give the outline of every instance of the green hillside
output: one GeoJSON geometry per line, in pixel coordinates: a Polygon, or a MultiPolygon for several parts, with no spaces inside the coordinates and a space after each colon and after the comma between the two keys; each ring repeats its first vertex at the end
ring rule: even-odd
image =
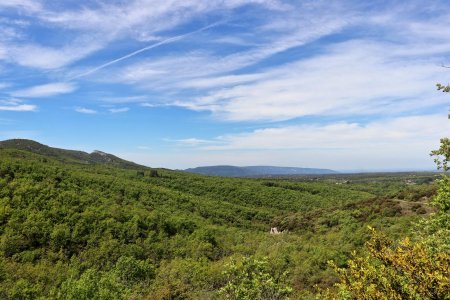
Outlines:
{"type": "Polygon", "coordinates": [[[333,259],[339,267],[345,266],[353,250],[360,251],[369,234],[366,225],[371,225],[394,237],[409,235],[411,222],[432,211],[427,202],[436,192],[433,173],[403,174],[387,177],[367,175],[360,181],[336,175],[332,177],[289,179],[244,179],[213,177],[166,170],[145,168],[108,155],[111,160],[99,160],[96,154],[50,148],[33,141],[0,143],[0,299],[221,299],[220,291],[228,282],[230,265],[247,257],[269,263],[271,275],[278,284],[292,287],[291,298],[314,299],[315,287],[331,287],[337,280],[337,275],[326,262],[333,259]],[[282,234],[269,234],[271,227],[276,227],[282,234]]]}
{"type": "Polygon", "coordinates": [[[12,139],[10,140],[0,141],[0,148],[22,150],[31,152],[54,158],[64,162],[87,164],[105,164],[112,165],[124,168],[130,168],[143,167],[131,162],[127,161],[110,154],[97,150],[91,153],[87,153],[82,151],[70,150],[56,148],[41,144],[33,140],[21,139],[12,139]]]}

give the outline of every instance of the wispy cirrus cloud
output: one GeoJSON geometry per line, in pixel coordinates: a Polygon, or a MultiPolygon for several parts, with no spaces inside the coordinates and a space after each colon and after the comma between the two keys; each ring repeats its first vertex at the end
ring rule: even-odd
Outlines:
{"type": "Polygon", "coordinates": [[[96,114],[98,113],[97,110],[87,108],[83,107],[79,107],[75,108],[75,111],[79,113],[86,114],[96,114]]]}
{"type": "Polygon", "coordinates": [[[38,107],[36,105],[28,104],[23,103],[21,100],[17,99],[9,99],[7,100],[0,100],[0,111],[24,112],[37,111],[38,107]]]}
{"type": "Polygon", "coordinates": [[[5,54],[2,55],[9,61],[21,66],[46,70],[54,69],[66,66],[78,60],[83,58],[101,48],[101,44],[100,44],[94,40],[90,40],[86,41],[78,41],[73,44],[65,45],[58,48],[46,46],[38,44],[32,44],[22,43],[10,46],[5,49],[5,54]]]}
{"type": "Polygon", "coordinates": [[[0,105],[0,111],[6,111],[25,112],[35,111],[37,110],[37,106],[36,105],[26,104],[17,104],[13,105],[0,105]]]}
{"type": "Polygon", "coordinates": [[[22,90],[18,90],[11,93],[11,95],[15,97],[34,98],[51,97],[57,95],[70,93],[76,90],[77,86],[71,83],[59,82],[61,83],[52,83],[34,86],[22,90]]]}
{"type": "Polygon", "coordinates": [[[146,103],[141,103],[140,105],[141,107],[152,108],[159,107],[160,105],[152,103],[144,102],[146,103]]]}
{"type": "MultiPolygon", "coordinates": [[[[173,0],[169,2],[160,0],[155,1],[143,0],[136,0],[125,3],[105,3],[100,5],[95,2],[88,2],[70,9],[65,9],[61,6],[42,1],[25,1],[7,0],[0,3],[0,10],[17,11],[16,19],[21,20],[23,16],[36,19],[60,37],[59,45],[51,46],[40,43],[27,43],[27,39],[18,36],[7,43],[0,44],[0,49],[4,49],[5,55],[0,56],[0,59],[4,59],[22,66],[40,69],[53,69],[63,67],[82,59],[104,48],[125,36],[138,41],[148,40],[152,36],[157,44],[170,42],[178,36],[162,38],[158,36],[159,32],[171,30],[184,23],[190,21],[200,15],[219,10],[231,10],[238,7],[255,3],[269,8],[275,5],[259,1],[210,1],[206,2],[173,0]],[[145,9],[150,6],[154,9],[145,9]]],[[[54,40],[50,40],[48,44],[54,44],[54,40]]],[[[21,31],[15,31],[18,35],[21,31]]]]}
{"type": "MultiPolygon", "coordinates": [[[[433,85],[446,75],[446,71],[437,67],[450,51],[450,35],[438,30],[450,25],[446,14],[436,11],[437,19],[418,18],[415,14],[420,3],[413,2],[406,8],[412,11],[405,14],[403,5],[394,5],[390,11],[384,8],[361,10],[346,9],[348,2],[331,5],[324,11],[325,2],[318,1],[312,5],[299,5],[279,14],[273,13],[270,22],[263,22],[251,30],[255,37],[252,44],[244,45],[231,53],[221,53],[215,49],[187,51],[181,55],[175,53],[133,63],[118,70],[105,81],[125,83],[139,88],[143,91],[158,91],[162,100],[155,104],[163,104],[179,106],[190,110],[211,112],[218,120],[235,121],[281,121],[307,116],[336,115],[342,116],[387,113],[391,115],[400,114],[443,105],[445,100],[434,95],[433,85]],[[305,56],[297,55],[278,64],[265,64],[265,61],[280,57],[280,53],[302,49],[318,43],[317,50],[305,56]],[[345,39],[328,42],[320,42],[329,36],[338,35],[343,31],[356,28],[363,31],[345,39]],[[429,101],[422,101],[425,96],[429,101]]],[[[238,33],[233,38],[240,38],[238,33]]]]}
{"type": "MultiPolygon", "coordinates": [[[[247,82],[243,81],[230,88],[211,90],[207,96],[199,97],[191,101],[179,101],[175,104],[191,109],[211,111],[222,119],[233,121],[246,121],[263,120],[270,121],[285,120],[305,116],[332,115],[355,115],[381,113],[397,114],[445,103],[446,99],[437,95],[433,96],[435,83],[446,76],[446,70],[437,67],[436,60],[415,61],[396,55],[397,46],[389,43],[373,43],[369,41],[357,40],[334,45],[321,55],[280,66],[258,73],[259,79],[247,82]],[[428,97],[427,102],[423,101],[423,97],[428,97]]],[[[244,74],[244,79],[250,75],[244,74]]]]}
{"type": "MultiPolygon", "coordinates": [[[[156,59],[140,61],[119,70],[111,79],[117,82],[124,82],[140,86],[144,89],[153,89],[170,90],[174,88],[181,89],[191,89],[215,87],[219,88],[253,80],[259,74],[248,74],[244,76],[236,76],[233,72],[260,62],[284,51],[310,43],[345,28],[353,17],[350,13],[338,8],[328,7],[328,11],[318,14],[320,5],[313,10],[307,9],[307,5],[294,8],[296,17],[292,16],[287,22],[284,10],[272,20],[276,25],[269,26],[265,24],[256,27],[245,34],[251,34],[255,40],[252,44],[248,44],[242,50],[230,53],[217,53],[217,47],[212,51],[199,50],[177,55],[163,56],[156,59]],[[332,17],[338,11],[342,12],[340,20],[332,17]]],[[[222,43],[228,43],[222,36],[222,43]]],[[[233,40],[240,38],[232,35],[233,40]]],[[[216,39],[212,43],[220,41],[216,39]]]]}
{"type": "Polygon", "coordinates": [[[3,0],[0,4],[0,9],[19,9],[24,11],[33,12],[41,11],[42,7],[40,1],[28,0],[3,0]]]}
{"type": "Polygon", "coordinates": [[[96,96],[99,102],[105,103],[111,105],[117,104],[136,103],[145,103],[145,101],[148,101],[149,96],[143,95],[139,95],[135,96],[96,96]]]}
{"type": "Polygon", "coordinates": [[[131,109],[127,107],[123,107],[121,108],[112,108],[108,109],[109,112],[114,114],[119,113],[124,113],[129,111],[131,109]]]}
{"type": "Polygon", "coordinates": [[[181,35],[174,36],[144,47],[140,49],[134,51],[118,58],[112,60],[93,68],[69,78],[69,80],[72,80],[84,77],[97,72],[112,65],[116,64],[124,60],[129,59],[146,51],[148,51],[164,45],[172,43],[183,39],[192,35],[214,27],[221,23],[213,23],[213,24],[203,27],[197,30],[192,31],[181,35]]]}
{"type": "Polygon", "coordinates": [[[176,144],[187,146],[199,146],[214,143],[214,141],[207,140],[203,139],[193,138],[185,138],[187,139],[182,139],[174,140],[178,143],[176,144]]]}

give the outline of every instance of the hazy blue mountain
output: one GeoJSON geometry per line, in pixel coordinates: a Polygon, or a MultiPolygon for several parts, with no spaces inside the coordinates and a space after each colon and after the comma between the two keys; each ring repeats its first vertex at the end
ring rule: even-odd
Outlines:
{"type": "Polygon", "coordinates": [[[289,167],[265,166],[248,166],[242,167],[222,165],[223,166],[206,166],[204,167],[190,168],[183,171],[200,174],[209,175],[220,176],[237,177],[260,176],[269,176],[292,175],[306,175],[335,174],[339,172],[328,169],[309,168],[289,167]]]}

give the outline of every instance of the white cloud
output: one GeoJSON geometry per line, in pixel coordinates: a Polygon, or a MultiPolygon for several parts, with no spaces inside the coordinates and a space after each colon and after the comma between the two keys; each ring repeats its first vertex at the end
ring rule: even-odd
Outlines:
{"type": "Polygon", "coordinates": [[[444,103],[447,99],[435,93],[434,84],[446,76],[446,70],[436,67],[435,61],[416,61],[403,57],[395,56],[394,51],[402,47],[387,43],[381,44],[363,40],[347,42],[335,45],[329,49],[327,53],[277,67],[258,73],[259,79],[241,83],[233,87],[214,89],[207,96],[199,97],[193,101],[178,101],[173,104],[196,110],[205,110],[213,112],[218,118],[233,121],[262,120],[276,121],[311,115],[353,115],[381,113],[396,114],[407,111],[411,111],[444,103]]]}
{"type": "Polygon", "coordinates": [[[239,85],[260,80],[267,76],[266,74],[260,74],[255,74],[232,75],[205,77],[190,79],[183,81],[179,83],[180,87],[189,88],[200,88],[204,89],[211,88],[223,87],[239,85]]]}
{"type": "Polygon", "coordinates": [[[151,103],[145,102],[147,103],[141,103],[140,106],[143,107],[152,108],[157,107],[160,105],[151,103]]]}
{"type": "MultiPolygon", "coordinates": [[[[392,12],[374,11],[357,13],[348,9],[347,4],[330,4],[326,2],[318,2],[313,5],[299,5],[279,14],[273,13],[268,20],[239,36],[221,36],[224,43],[228,43],[227,38],[245,40],[244,34],[254,33],[249,39],[254,43],[243,47],[240,51],[225,54],[207,50],[187,51],[180,56],[178,52],[138,62],[117,70],[114,75],[103,73],[104,80],[130,84],[147,91],[158,91],[162,102],[198,111],[210,111],[217,119],[231,121],[280,121],[306,116],[335,115],[387,114],[393,115],[441,105],[446,101],[441,97],[437,96],[433,88],[435,83],[446,77],[446,71],[436,67],[450,50],[450,35],[439,29],[447,27],[449,18],[438,17],[432,21],[416,18],[409,14],[404,14],[395,5],[392,12]],[[351,26],[385,33],[351,41],[325,43],[313,53],[306,50],[306,56],[287,59],[285,64],[263,69],[257,67],[259,63],[284,51],[307,44],[351,26]],[[242,73],[242,68],[250,66],[253,70],[242,73]]],[[[221,39],[211,39],[214,43],[221,39]]]]}
{"type": "Polygon", "coordinates": [[[433,160],[429,157],[430,151],[438,147],[439,139],[450,132],[450,123],[444,114],[402,117],[385,120],[375,121],[365,124],[343,122],[323,125],[317,124],[267,128],[239,134],[221,136],[197,145],[196,147],[188,146],[178,150],[172,150],[168,153],[160,153],[156,152],[145,154],[133,153],[123,154],[128,158],[145,164],[179,168],[198,166],[223,164],[238,165],[270,165],[329,168],[340,170],[413,170],[434,170],[433,160]],[[177,161],[173,162],[173,156],[177,156],[177,161]]]}
{"type": "Polygon", "coordinates": [[[79,113],[88,114],[97,114],[97,111],[95,110],[82,107],[77,107],[76,109],[75,107],[75,111],[79,113]]]}
{"type": "Polygon", "coordinates": [[[218,23],[213,23],[213,24],[206,26],[194,31],[180,35],[179,35],[164,39],[158,42],[144,47],[127,54],[118,58],[109,61],[101,65],[92,68],[69,79],[72,80],[84,77],[97,72],[112,65],[116,64],[120,62],[131,58],[144,52],[154,49],[158,47],[178,41],[186,38],[192,35],[209,29],[215,27],[218,23]]]}
{"type": "Polygon", "coordinates": [[[36,105],[24,104],[16,104],[12,105],[0,105],[0,111],[9,111],[24,112],[35,111],[37,110],[37,106],[36,105]]]}
{"type": "Polygon", "coordinates": [[[57,95],[70,93],[76,90],[76,86],[74,84],[61,82],[62,83],[53,83],[35,86],[25,89],[16,91],[12,93],[13,96],[18,97],[34,98],[49,97],[57,95]]]}
{"type": "MultiPolygon", "coordinates": [[[[226,55],[219,55],[202,50],[189,52],[181,56],[176,54],[138,62],[117,71],[115,76],[105,75],[106,81],[124,82],[137,85],[145,89],[173,90],[175,88],[188,88],[201,89],[233,85],[254,80],[261,76],[260,74],[249,74],[238,76],[229,73],[258,63],[272,56],[292,48],[301,46],[338,31],[346,26],[350,17],[343,13],[340,19],[332,18],[332,11],[322,12],[303,12],[301,7],[296,10],[297,14],[291,18],[289,23],[281,25],[275,28],[256,27],[252,33],[252,39],[258,40],[247,49],[226,55]]],[[[224,44],[228,43],[225,36],[220,38],[225,39],[224,44]]]]}
{"type": "Polygon", "coordinates": [[[313,150],[322,149],[347,149],[354,151],[361,149],[376,148],[385,152],[393,148],[411,149],[416,148],[430,147],[438,141],[440,137],[445,136],[450,131],[450,123],[444,114],[431,115],[400,117],[392,119],[373,121],[367,124],[342,122],[324,125],[301,125],[260,129],[251,132],[234,135],[221,136],[215,139],[217,145],[201,147],[205,150],[230,150],[269,149],[309,149],[313,150]]]}
{"type": "Polygon", "coordinates": [[[237,7],[254,3],[274,9],[273,0],[270,4],[265,1],[215,1],[173,0],[169,1],[157,0],[136,0],[123,3],[104,3],[100,5],[94,2],[86,3],[66,9],[59,5],[38,1],[5,0],[0,3],[0,9],[17,9],[17,17],[28,17],[33,19],[53,31],[52,35],[60,34],[59,45],[49,45],[25,42],[19,37],[18,32],[14,30],[14,37],[7,43],[0,46],[0,59],[4,59],[22,66],[43,69],[53,69],[66,66],[108,46],[112,42],[125,37],[140,41],[149,39],[156,40],[162,40],[158,33],[167,30],[171,30],[183,23],[217,10],[231,10],[237,7]]]}
{"type": "MultiPolygon", "coordinates": [[[[4,24],[0,18],[0,26],[1,24],[0,31],[0,41],[6,42],[11,40],[18,39],[22,37],[22,34],[8,24],[4,24]]],[[[2,56],[5,55],[4,53],[2,56]]]]}
{"type": "Polygon", "coordinates": [[[108,110],[109,112],[114,114],[115,113],[122,113],[127,112],[131,109],[127,107],[122,107],[124,108],[112,108],[108,110]]]}
{"type": "Polygon", "coordinates": [[[21,112],[36,111],[37,109],[37,105],[25,104],[21,100],[13,98],[9,98],[11,99],[0,99],[0,111],[12,111],[21,112]]]}
{"type": "Polygon", "coordinates": [[[206,144],[210,144],[211,142],[212,141],[202,139],[192,138],[187,138],[185,139],[180,139],[176,140],[177,143],[181,145],[190,146],[198,146],[206,144]]]}
{"type": "Polygon", "coordinates": [[[105,96],[95,97],[98,98],[98,101],[111,104],[116,104],[135,103],[141,103],[147,101],[148,101],[148,96],[143,95],[140,95],[136,96],[125,96],[121,97],[113,96],[105,96]]]}
{"type": "Polygon", "coordinates": [[[22,66],[40,69],[56,69],[70,64],[100,49],[102,45],[94,40],[89,39],[88,41],[76,41],[58,48],[45,46],[37,44],[19,44],[11,45],[4,50],[7,53],[3,55],[7,59],[17,64],[22,66]]]}
{"type": "Polygon", "coordinates": [[[0,3],[0,9],[12,8],[19,9],[31,12],[41,11],[42,7],[38,0],[2,0],[0,3]]]}
{"type": "Polygon", "coordinates": [[[197,16],[200,16],[212,11],[219,10],[228,10],[253,3],[256,3],[271,9],[276,9],[274,3],[279,1],[227,1],[217,0],[207,1],[185,0],[135,0],[124,3],[105,3],[101,5],[82,5],[77,9],[64,11],[48,10],[38,15],[43,21],[61,25],[67,28],[81,30],[96,30],[111,34],[125,34],[129,35],[138,34],[141,36],[145,34],[148,36],[156,32],[170,29],[197,16]]]}

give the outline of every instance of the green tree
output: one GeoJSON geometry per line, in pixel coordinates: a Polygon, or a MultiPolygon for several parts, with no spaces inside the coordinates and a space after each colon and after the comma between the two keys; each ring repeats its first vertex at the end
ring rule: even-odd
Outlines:
{"type": "Polygon", "coordinates": [[[435,157],[434,161],[437,165],[438,170],[440,169],[444,171],[448,171],[450,168],[448,164],[450,160],[450,139],[448,138],[441,138],[440,142],[440,146],[439,149],[431,151],[430,155],[435,157]]]}
{"type": "Polygon", "coordinates": [[[55,298],[59,299],[78,300],[115,300],[126,299],[128,295],[130,295],[131,291],[123,285],[117,275],[111,272],[100,272],[93,269],[88,269],[77,279],[75,278],[70,278],[62,284],[55,298]]]}
{"type": "Polygon", "coordinates": [[[239,265],[234,260],[228,265],[228,269],[224,273],[227,283],[220,289],[219,293],[223,298],[233,300],[271,300],[288,299],[288,296],[291,294],[292,290],[286,282],[287,273],[284,273],[278,276],[272,272],[267,258],[258,259],[250,257],[245,257],[239,265]]]}
{"type": "Polygon", "coordinates": [[[146,280],[150,279],[154,277],[154,268],[149,261],[138,260],[133,257],[121,256],[118,260],[115,266],[115,270],[116,274],[122,281],[122,282],[126,284],[136,282],[140,280],[146,280]]]}

